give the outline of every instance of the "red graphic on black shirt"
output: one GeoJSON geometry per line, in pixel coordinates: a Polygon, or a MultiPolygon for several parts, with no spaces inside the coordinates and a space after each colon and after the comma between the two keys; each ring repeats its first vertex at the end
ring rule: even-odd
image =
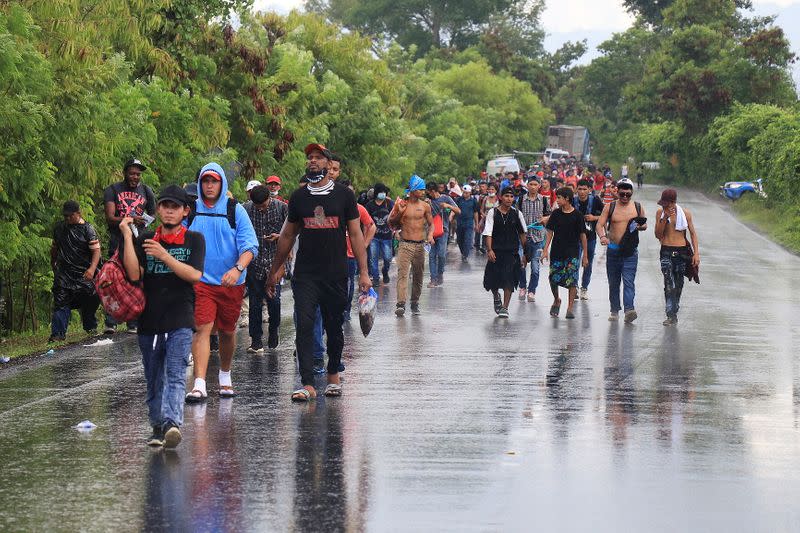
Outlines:
{"type": "Polygon", "coordinates": [[[326,216],[324,209],[321,205],[315,208],[314,213],[314,217],[304,217],[304,227],[308,229],[335,229],[339,228],[339,216],[326,216]]]}
{"type": "Polygon", "coordinates": [[[128,216],[135,217],[141,217],[145,211],[146,198],[137,192],[129,191],[125,191],[117,194],[116,206],[117,210],[117,216],[124,217],[128,216]]]}

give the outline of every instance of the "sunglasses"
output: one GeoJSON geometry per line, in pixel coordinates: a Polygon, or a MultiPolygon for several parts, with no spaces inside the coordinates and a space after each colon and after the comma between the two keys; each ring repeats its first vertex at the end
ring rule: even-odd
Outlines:
{"type": "Polygon", "coordinates": [[[617,194],[621,197],[625,197],[628,198],[632,197],[633,193],[631,192],[620,192],[617,194]]]}

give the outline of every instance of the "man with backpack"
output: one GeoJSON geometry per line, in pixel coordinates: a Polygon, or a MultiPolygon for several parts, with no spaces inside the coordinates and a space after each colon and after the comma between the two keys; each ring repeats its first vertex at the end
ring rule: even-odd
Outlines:
{"type": "Polygon", "coordinates": [[[231,368],[236,341],[237,324],[244,292],[247,267],[258,254],[259,243],[249,217],[243,206],[227,196],[228,182],[222,167],[215,163],[209,163],[202,168],[198,177],[199,197],[195,203],[195,208],[188,218],[188,229],[202,234],[206,241],[206,252],[202,279],[195,286],[195,315],[196,333],[191,347],[194,358],[194,386],[186,396],[187,402],[201,402],[207,398],[206,385],[206,376],[210,350],[210,336],[213,328],[218,330],[220,351],[219,394],[221,398],[230,398],[236,395],[231,382],[231,368]]]}
{"type": "Polygon", "coordinates": [[[647,229],[644,209],[639,202],[632,202],[633,184],[629,179],[620,179],[617,183],[618,199],[605,206],[596,226],[601,245],[608,246],[606,262],[611,313],[608,321],[617,321],[620,308],[620,284],[624,286],[623,293],[624,317],[625,323],[632,323],[638,316],[634,307],[635,291],[635,278],[638,265],[638,248],[639,238],[638,233],[647,229]]]}
{"type": "Polygon", "coordinates": [[[434,288],[442,285],[447,251],[450,210],[457,214],[461,212],[455,201],[448,195],[440,193],[437,182],[430,181],[426,185],[427,195],[430,200],[434,229],[434,243],[430,246],[429,258],[430,281],[427,288],[434,288]]]}
{"type": "Polygon", "coordinates": [[[246,282],[249,302],[248,321],[251,343],[247,353],[263,354],[263,302],[267,301],[268,323],[268,348],[273,349],[279,345],[278,329],[280,325],[281,316],[280,284],[276,288],[275,297],[269,298],[266,294],[266,281],[277,251],[277,241],[288,212],[287,204],[274,198],[266,186],[258,185],[250,191],[250,201],[244,207],[253,225],[259,244],[258,256],[251,262],[247,272],[246,282]]]}
{"type": "MultiPolygon", "coordinates": [[[[109,258],[114,256],[122,242],[119,226],[122,219],[129,216],[137,228],[141,230],[148,225],[148,219],[152,221],[156,209],[155,196],[151,188],[141,181],[142,173],[148,169],[139,159],[131,158],[125,164],[123,168],[123,180],[106,188],[103,195],[104,209],[109,231],[109,258]]],[[[106,314],[104,334],[113,334],[116,329],[117,323],[111,315],[106,314]]],[[[135,334],[137,330],[136,320],[127,323],[129,333],[135,334]]]]}
{"type": "Polygon", "coordinates": [[[382,272],[382,279],[384,284],[389,284],[389,271],[393,256],[392,242],[394,233],[388,223],[388,218],[394,204],[388,196],[389,190],[387,186],[379,182],[374,185],[375,198],[370,201],[365,206],[376,227],[376,234],[370,243],[369,256],[369,267],[370,275],[374,287],[379,287],[381,280],[379,276],[382,272]],[[379,263],[382,258],[383,266],[379,269],[379,263]]]}
{"type": "Polygon", "coordinates": [[[579,299],[583,300],[588,300],[588,287],[591,280],[592,268],[596,247],[596,226],[603,209],[603,201],[592,193],[592,183],[587,179],[583,179],[577,182],[577,194],[573,200],[573,205],[583,218],[585,226],[585,233],[587,242],[588,260],[588,264],[584,267],[580,281],[579,299]]]}
{"type": "Polygon", "coordinates": [[[527,184],[528,194],[518,198],[517,207],[525,219],[527,237],[524,252],[525,257],[529,258],[530,270],[530,279],[526,286],[526,279],[525,266],[523,265],[520,272],[519,295],[520,301],[527,298],[527,302],[534,302],[540,274],[540,259],[546,235],[544,227],[549,217],[551,209],[549,197],[539,195],[540,182],[537,177],[531,177],[527,184]]]}
{"type": "Polygon", "coordinates": [[[154,232],[141,233],[135,238],[130,227],[134,219],[127,217],[120,222],[122,242],[120,257],[128,279],[132,282],[142,282],[146,306],[140,316],[138,337],[147,387],[146,401],[153,433],[148,440],[148,445],[174,448],[181,440],[180,428],[183,418],[186,368],[189,359],[194,323],[194,285],[201,279],[205,255],[205,242],[203,235],[186,229],[182,224],[184,218],[189,212],[189,198],[184,189],[174,184],[164,188],[158,198],[158,214],[162,224],[154,232]]]}
{"type": "Polygon", "coordinates": [[[462,261],[466,262],[468,259],[473,246],[475,229],[478,225],[479,211],[479,206],[477,201],[472,195],[472,187],[469,185],[465,185],[462,190],[462,196],[455,201],[460,210],[457,220],[457,240],[462,256],[462,261]]]}

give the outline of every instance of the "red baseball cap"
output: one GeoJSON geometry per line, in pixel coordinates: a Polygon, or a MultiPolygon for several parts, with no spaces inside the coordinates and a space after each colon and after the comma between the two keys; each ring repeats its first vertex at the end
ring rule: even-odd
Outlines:
{"type": "Polygon", "coordinates": [[[221,182],[222,180],[220,174],[215,171],[211,170],[206,170],[200,177],[201,181],[203,177],[208,176],[215,178],[216,180],[221,182]]]}
{"type": "Polygon", "coordinates": [[[271,175],[266,179],[265,183],[268,184],[275,183],[281,185],[281,178],[275,175],[271,175]]]}
{"type": "Polygon", "coordinates": [[[323,145],[318,143],[311,143],[306,146],[304,150],[304,154],[308,155],[315,150],[319,151],[327,158],[329,158],[329,152],[327,148],[323,145]]]}

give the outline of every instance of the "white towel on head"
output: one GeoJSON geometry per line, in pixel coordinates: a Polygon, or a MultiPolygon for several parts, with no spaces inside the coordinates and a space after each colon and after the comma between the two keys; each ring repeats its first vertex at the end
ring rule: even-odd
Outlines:
{"type": "MultiPolygon", "coordinates": [[[[681,206],[676,204],[676,216],[675,229],[678,231],[684,231],[688,229],[688,221],[684,211],[681,206]]],[[[662,210],[661,219],[667,218],[666,212],[662,210]]]]}

